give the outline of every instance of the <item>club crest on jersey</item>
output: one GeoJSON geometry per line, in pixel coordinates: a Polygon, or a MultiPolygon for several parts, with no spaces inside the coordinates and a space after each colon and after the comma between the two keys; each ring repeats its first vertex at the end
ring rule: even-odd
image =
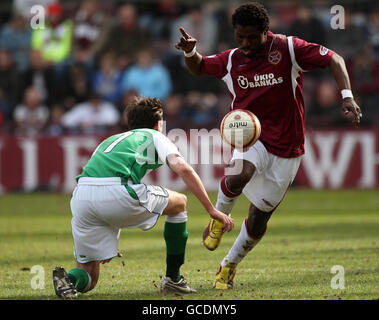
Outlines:
{"type": "Polygon", "coordinates": [[[328,53],[329,49],[323,46],[320,46],[319,52],[321,56],[324,56],[328,53]]]}
{"type": "Polygon", "coordinates": [[[250,81],[247,77],[240,75],[237,79],[238,85],[243,89],[260,87],[269,86],[280,84],[283,82],[283,77],[277,77],[277,79],[273,73],[269,73],[267,74],[255,74],[253,80],[255,81],[250,81]]]}
{"type": "Polygon", "coordinates": [[[277,64],[281,61],[282,56],[280,52],[277,50],[274,51],[269,53],[271,54],[268,55],[268,61],[272,64],[276,65],[277,64]]]}

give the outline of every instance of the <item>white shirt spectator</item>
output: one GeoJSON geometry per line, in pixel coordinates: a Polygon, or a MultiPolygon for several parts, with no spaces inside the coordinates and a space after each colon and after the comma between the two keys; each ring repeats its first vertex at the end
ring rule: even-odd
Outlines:
{"type": "Polygon", "coordinates": [[[41,103],[40,95],[37,89],[33,87],[29,87],[25,92],[23,102],[16,107],[14,113],[14,118],[16,125],[16,133],[24,135],[35,135],[41,133],[49,118],[50,113],[48,108],[41,103]]]}
{"type": "Polygon", "coordinates": [[[62,118],[62,125],[68,128],[71,132],[76,131],[83,133],[90,134],[103,133],[106,127],[114,125],[118,123],[120,117],[119,113],[114,105],[108,102],[96,99],[91,99],[90,101],[81,103],[75,106],[69,111],[64,114],[62,118]]]}
{"type": "Polygon", "coordinates": [[[19,104],[16,108],[14,112],[14,118],[17,124],[16,132],[19,134],[31,135],[35,135],[42,132],[41,130],[46,124],[49,117],[49,111],[47,107],[42,105],[32,109],[29,108],[23,104],[19,104]]]}

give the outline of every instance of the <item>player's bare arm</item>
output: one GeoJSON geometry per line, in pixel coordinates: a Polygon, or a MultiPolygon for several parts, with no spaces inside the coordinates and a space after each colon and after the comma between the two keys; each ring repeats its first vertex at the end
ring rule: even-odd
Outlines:
{"type": "MultiPolygon", "coordinates": [[[[329,64],[333,75],[335,79],[340,91],[345,90],[351,90],[350,82],[349,78],[344,59],[335,52],[329,64]]],[[[345,97],[342,101],[342,110],[345,116],[351,119],[352,123],[357,127],[360,122],[362,115],[360,107],[358,106],[353,97],[345,97]]]]}
{"type": "Polygon", "coordinates": [[[223,223],[224,225],[224,231],[231,231],[234,226],[234,220],[228,216],[221,212],[215,209],[208,196],[203,184],[200,179],[198,175],[190,165],[182,158],[174,154],[172,154],[167,156],[167,162],[170,168],[181,177],[191,192],[197,197],[211,217],[223,223]]]}
{"type": "Polygon", "coordinates": [[[190,72],[194,75],[200,76],[202,74],[201,67],[202,55],[196,51],[196,46],[197,40],[187,33],[181,26],[179,29],[182,35],[179,41],[175,46],[178,50],[181,50],[185,52],[185,62],[190,72]]]}

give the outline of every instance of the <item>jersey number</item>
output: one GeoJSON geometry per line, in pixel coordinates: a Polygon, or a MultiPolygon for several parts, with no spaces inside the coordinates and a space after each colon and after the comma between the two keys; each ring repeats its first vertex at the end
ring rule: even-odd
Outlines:
{"type": "MultiPolygon", "coordinates": [[[[104,153],[108,153],[112,151],[115,146],[126,138],[132,135],[135,132],[128,131],[130,132],[127,132],[122,135],[111,144],[104,150],[104,153]]],[[[96,153],[102,144],[103,143],[100,143],[93,152],[91,157],[96,153]]]]}
{"type": "Polygon", "coordinates": [[[115,146],[125,139],[135,133],[134,132],[130,131],[123,134],[108,146],[104,151],[104,153],[108,153],[112,151],[115,146]]]}

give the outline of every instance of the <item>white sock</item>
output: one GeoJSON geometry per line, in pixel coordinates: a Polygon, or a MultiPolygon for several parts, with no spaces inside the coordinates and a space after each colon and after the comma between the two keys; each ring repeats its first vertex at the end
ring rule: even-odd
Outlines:
{"type": "Polygon", "coordinates": [[[218,195],[216,205],[215,204],[216,209],[226,214],[231,215],[231,212],[238,198],[238,196],[234,197],[229,197],[224,194],[221,188],[221,184],[219,184],[218,195]]]}
{"type": "Polygon", "coordinates": [[[183,211],[175,215],[170,216],[168,215],[165,216],[165,221],[171,223],[182,223],[187,221],[188,219],[187,211],[183,211]]]}
{"type": "Polygon", "coordinates": [[[226,257],[222,261],[220,266],[224,266],[228,265],[231,266],[235,266],[242,261],[242,260],[255,246],[261,239],[254,239],[249,236],[246,229],[245,219],[242,224],[240,232],[232,247],[226,257]]]}

